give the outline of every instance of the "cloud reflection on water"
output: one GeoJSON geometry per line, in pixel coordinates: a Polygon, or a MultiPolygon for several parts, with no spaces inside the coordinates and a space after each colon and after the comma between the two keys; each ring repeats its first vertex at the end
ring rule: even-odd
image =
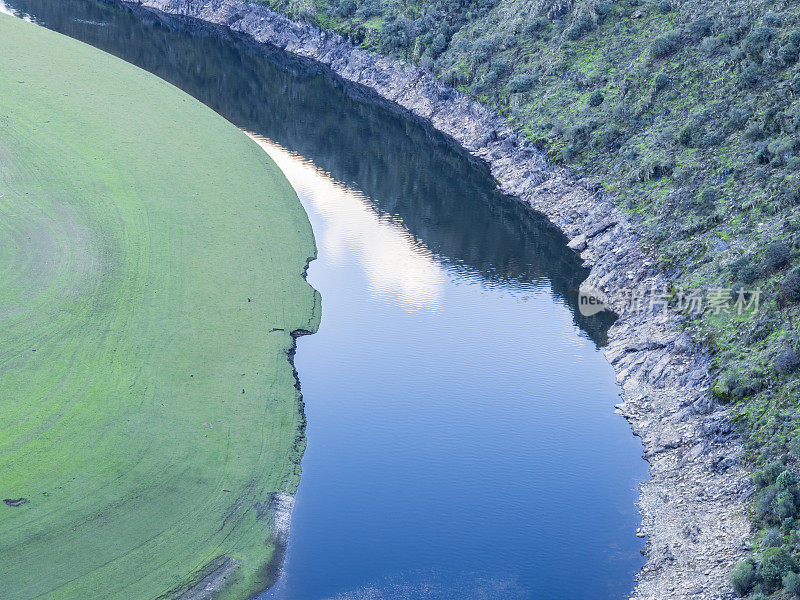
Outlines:
{"type": "Polygon", "coordinates": [[[281,169],[304,202],[310,202],[314,211],[323,219],[323,227],[315,230],[318,245],[334,262],[345,262],[348,249],[356,253],[373,295],[390,298],[400,302],[408,309],[440,310],[446,275],[445,271],[432,252],[414,238],[396,218],[390,218],[378,215],[364,194],[342,184],[308,160],[261,136],[245,132],[265,150],[281,169]]]}

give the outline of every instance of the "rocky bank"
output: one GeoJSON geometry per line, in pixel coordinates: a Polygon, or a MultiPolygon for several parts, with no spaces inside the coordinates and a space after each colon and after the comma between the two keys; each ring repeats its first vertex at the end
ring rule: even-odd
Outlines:
{"type": "Polygon", "coordinates": [[[427,121],[489,165],[501,189],[550,218],[570,239],[570,247],[579,252],[592,271],[586,284],[607,294],[608,304],[622,315],[610,331],[606,355],[615,370],[622,402],[616,407],[642,441],[645,457],[650,465],[651,479],[641,486],[639,505],[643,516],[642,531],[647,538],[647,563],[639,574],[632,597],[641,600],[733,598],[727,579],[731,565],[745,554],[750,528],[745,503],[750,491],[748,474],[742,463],[743,452],[725,411],[711,401],[708,353],[679,331],[679,315],[664,311],[658,313],[625,311],[625,289],[662,288],[666,282],[652,267],[654,259],[638,240],[636,229],[617,208],[588,181],[576,181],[566,170],[549,164],[531,141],[525,140],[478,103],[442,84],[427,72],[357,48],[341,36],[293,21],[261,5],[233,0],[141,0],[135,4],[175,15],[182,15],[229,27],[256,40],[322,63],[347,80],[362,84],[427,121]]]}

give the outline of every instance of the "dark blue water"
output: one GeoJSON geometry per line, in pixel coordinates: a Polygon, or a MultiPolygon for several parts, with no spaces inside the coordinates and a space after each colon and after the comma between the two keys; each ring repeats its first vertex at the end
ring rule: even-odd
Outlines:
{"type": "Polygon", "coordinates": [[[314,65],[211,28],[91,0],[6,0],[5,5],[31,15],[36,21],[110,51],[178,85],[260,139],[294,185],[313,222],[320,258],[311,264],[309,279],[323,296],[323,322],[318,334],[300,339],[296,360],[306,405],[308,442],[284,569],[276,586],[262,597],[291,600],[352,599],[619,599],[627,597],[642,561],[637,537],[636,484],[647,475],[639,444],[613,406],[618,400],[612,371],[601,354],[609,318],[575,316],[576,288],[586,274],[560,234],[535,215],[497,191],[486,169],[423,124],[314,65]]]}

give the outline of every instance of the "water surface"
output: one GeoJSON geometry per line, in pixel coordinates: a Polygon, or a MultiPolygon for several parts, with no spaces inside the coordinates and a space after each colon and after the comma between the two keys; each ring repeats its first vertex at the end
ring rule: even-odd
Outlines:
{"type": "Polygon", "coordinates": [[[311,266],[308,278],[323,296],[323,322],[318,334],[300,340],[296,360],[306,405],[308,444],[283,574],[263,599],[488,599],[605,600],[625,598],[643,561],[635,532],[637,483],[647,475],[639,444],[613,408],[618,399],[612,370],[600,353],[610,321],[606,315],[582,319],[575,311],[576,288],[587,275],[561,235],[541,218],[497,191],[487,169],[422,123],[320,67],[207,26],[91,0],[6,0],[5,4],[40,23],[97,46],[153,72],[190,93],[257,138],[291,180],[313,223],[320,256],[311,266]]]}

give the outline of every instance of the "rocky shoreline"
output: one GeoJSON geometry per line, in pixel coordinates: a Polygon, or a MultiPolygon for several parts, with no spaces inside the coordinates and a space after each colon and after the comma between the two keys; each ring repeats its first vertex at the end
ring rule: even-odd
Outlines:
{"type": "Polygon", "coordinates": [[[641,438],[652,478],[641,485],[639,504],[643,516],[642,533],[647,536],[646,563],[639,575],[632,599],[641,600],[734,598],[726,579],[732,564],[745,555],[750,528],[745,502],[752,489],[741,460],[743,453],[726,412],[710,400],[709,356],[679,329],[679,316],[663,311],[658,314],[625,312],[625,289],[663,288],[667,282],[651,268],[654,259],[640,246],[635,228],[614,204],[595,191],[590,181],[575,181],[566,170],[548,164],[541,152],[478,103],[448,87],[420,69],[359,49],[338,35],[295,22],[260,5],[234,0],[137,0],[135,4],[174,15],[186,16],[213,23],[326,65],[343,78],[368,87],[428,122],[488,164],[501,189],[545,215],[570,238],[570,247],[579,252],[592,271],[586,284],[607,294],[608,305],[622,315],[610,331],[606,355],[615,370],[622,401],[616,408],[630,423],[635,435],[641,438]]]}

